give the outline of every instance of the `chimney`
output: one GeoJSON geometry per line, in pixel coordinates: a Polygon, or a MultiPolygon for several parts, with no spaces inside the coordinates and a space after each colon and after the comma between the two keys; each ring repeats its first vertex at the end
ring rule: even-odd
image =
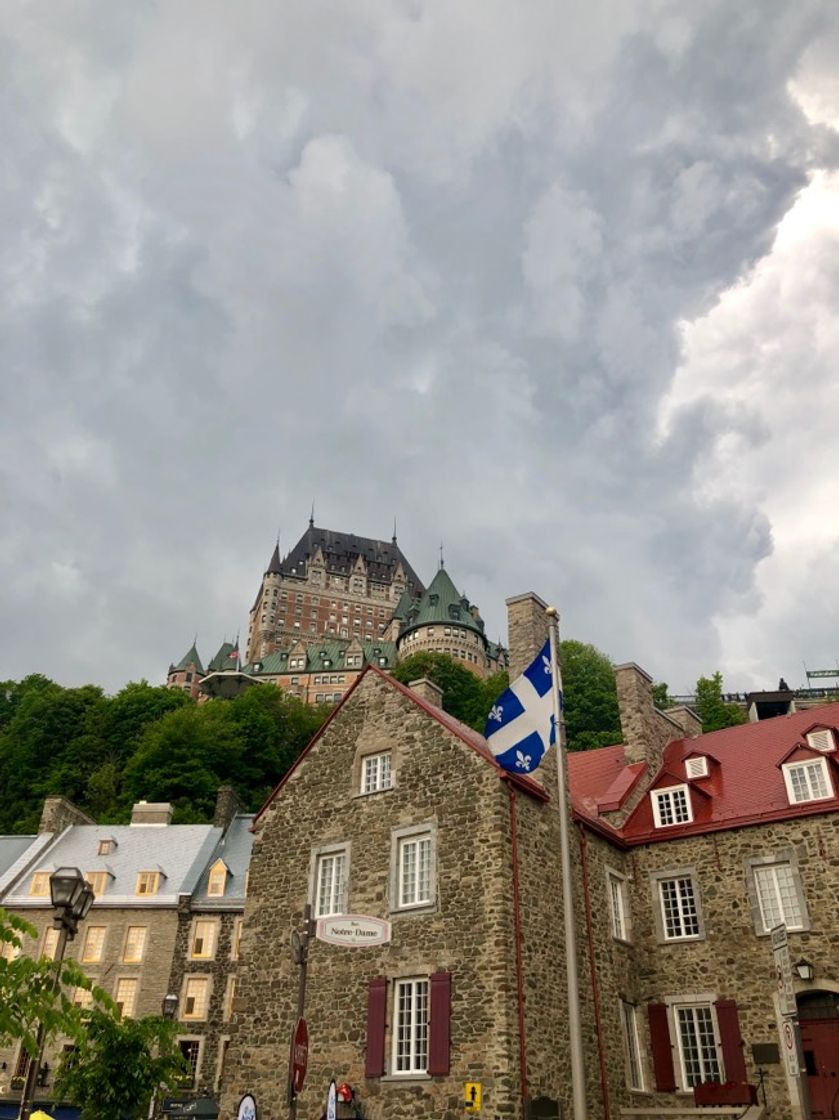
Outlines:
{"type": "Polygon", "coordinates": [[[548,605],[535,593],[529,592],[506,599],[508,623],[509,675],[512,681],[519,677],[541,650],[549,635],[548,619],[545,613],[548,605]]]}
{"type": "Polygon", "coordinates": [[[92,825],[97,823],[68,800],[61,796],[48,796],[45,800],[38,828],[38,834],[49,833],[58,833],[71,825],[92,825]]]}
{"type": "Polygon", "coordinates": [[[243,806],[239,800],[232,786],[226,785],[219,788],[216,803],[212,825],[217,828],[226,829],[237,813],[243,811],[243,806]]]}
{"type": "Polygon", "coordinates": [[[130,825],[135,826],[167,826],[172,823],[173,809],[171,803],[151,803],[144,801],[138,801],[132,808],[130,825]]]}
{"type": "Polygon", "coordinates": [[[620,718],[626,761],[631,764],[645,761],[652,775],[660,766],[664,746],[673,739],[682,737],[686,733],[677,719],[655,708],[652,691],[652,678],[634,662],[616,666],[615,673],[620,718]]]}
{"type": "Polygon", "coordinates": [[[410,682],[408,686],[410,690],[427,703],[439,708],[443,707],[442,701],[443,691],[437,684],[427,678],[422,678],[417,680],[410,682]]]}
{"type": "Polygon", "coordinates": [[[682,705],[666,709],[664,714],[681,727],[683,734],[685,738],[695,738],[702,734],[702,721],[696,712],[688,706],[682,705]]]}

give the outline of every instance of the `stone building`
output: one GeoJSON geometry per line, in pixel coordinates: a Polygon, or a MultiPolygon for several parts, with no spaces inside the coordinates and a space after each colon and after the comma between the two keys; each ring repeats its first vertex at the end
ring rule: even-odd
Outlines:
{"type": "MultiPolygon", "coordinates": [[[[407,690],[372,666],[362,676],[258,816],[238,989],[246,1012],[236,1012],[222,1086],[222,1116],[231,1115],[242,1092],[254,1092],[265,1120],[284,1115],[288,1047],[295,1011],[297,977],[288,942],[309,901],[316,914],[362,913],[393,923],[390,943],[356,950],[312,942],[307,1012],[311,1063],[298,1114],[319,1116],[330,1079],[350,1082],[367,1119],[462,1116],[464,1085],[480,1084],[485,1116],[534,1116],[537,1099],[556,1101],[571,1115],[554,751],[534,776],[509,776],[498,770],[482,738],[442,713],[433,686],[421,681],[407,690]]],[[[663,713],[654,708],[651,678],[634,664],[616,668],[624,743],[569,756],[575,909],[587,1094],[591,1118],[691,1115],[695,1087],[720,1099],[717,1081],[742,1113],[761,1085],[752,1114],[803,1119],[808,1095],[813,1118],[834,1117],[839,1076],[839,983],[834,926],[839,906],[839,708],[830,706],[701,736],[696,714],[682,706],[663,713]],[[794,983],[803,1042],[803,1076],[794,1078],[784,1060],[785,1030],[768,933],[782,922],[801,975],[794,983]]],[[[544,641],[543,602],[528,594],[509,601],[511,672],[522,669],[544,641]]]]}

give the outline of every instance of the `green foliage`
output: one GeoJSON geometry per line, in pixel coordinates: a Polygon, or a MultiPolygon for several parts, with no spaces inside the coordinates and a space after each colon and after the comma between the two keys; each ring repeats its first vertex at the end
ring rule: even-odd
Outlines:
{"type": "Polygon", "coordinates": [[[23,919],[0,909],[0,1047],[19,1041],[30,1055],[36,1055],[38,1026],[43,1025],[47,1039],[60,1034],[77,1040],[84,1035],[85,1024],[81,1010],[72,1003],[67,993],[79,987],[92,991],[95,1000],[105,1009],[113,1008],[112,1002],[104,992],[96,989],[74,961],[56,962],[44,957],[36,958],[26,955],[30,941],[37,940],[37,931],[23,919]]]}
{"type": "Polygon", "coordinates": [[[747,714],[737,704],[724,701],[722,694],[722,675],[718,670],[710,677],[699,677],[696,686],[696,698],[695,709],[702,722],[703,733],[741,724],[747,722],[747,714]]]}
{"type": "Polygon", "coordinates": [[[674,706],[674,699],[669,695],[667,682],[658,682],[653,684],[652,689],[653,698],[655,707],[660,710],[666,710],[674,706]]]}
{"type": "Polygon", "coordinates": [[[85,1030],[73,1051],[64,1054],[56,1079],[56,1094],[80,1107],[82,1120],[112,1120],[116,1117],[131,1120],[142,1120],[148,1115],[150,1100],[159,1087],[170,1091],[177,1088],[187,1070],[176,1040],[177,1025],[160,1017],[147,1017],[139,1019],[122,1019],[95,1009],[86,1014],[85,1030]]]}
{"type": "Polygon", "coordinates": [[[619,743],[622,739],[613,664],[608,657],[592,645],[573,640],[565,640],[560,643],[560,654],[565,706],[566,742],[569,750],[584,750],[619,743]]]}
{"type": "Polygon", "coordinates": [[[252,687],[233,701],[216,701],[197,706],[183,691],[148,685],[145,681],[130,683],[113,697],[105,697],[99,688],[65,689],[44,677],[32,676],[20,682],[0,682],[0,789],[0,833],[36,831],[45,795],[62,794],[102,823],[126,821],[132,802],[141,798],[173,801],[178,822],[203,821],[211,817],[218,785],[232,783],[250,809],[259,806],[321,724],[328,710],[309,706],[268,685],[252,687]]]}
{"type": "Polygon", "coordinates": [[[489,711],[498,695],[508,686],[507,673],[498,673],[483,681],[450,656],[442,653],[423,651],[409,657],[396,665],[393,671],[394,678],[404,684],[425,677],[442,689],[442,702],[444,710],[468,725],[482,732],[489,711]]]}

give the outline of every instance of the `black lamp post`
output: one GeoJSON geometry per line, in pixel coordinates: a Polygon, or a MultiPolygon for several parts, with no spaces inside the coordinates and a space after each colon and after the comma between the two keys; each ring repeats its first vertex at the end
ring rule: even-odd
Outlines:
{"type": "MultiPolygon", "coordinates": [[[[161,1011],[163,1018],[170,1021],[175,1018],[179,1002],[179,998],[177,994],[170,993],[165,995],[162,1001],[161,1011]]],[[[157,1111],[158,1086],[153,1091],[149,1106],[148,1116],[148,1120],[153,1120],[157,1111]]]]}
{"type": "MultiPolygon", "coordinates": [[[[50,896],[54,908],[53,927],[59,930],[54,960],[55,970],[52,992],[57,990],[60,982],[61,966],[65,955],[67,943],[75,937],[79,924],[87,915],[94,900],[94,893],[78,868],[61,867],[50,876],[50,896]]],[[[18,1120],[29,1120],[33,1107],[36,1084],[39,1078],[45,1038],[45,1030],[42,1022],[38,1027],[36,1038],[36,1054],[28,1061],[18,1120]]]]}

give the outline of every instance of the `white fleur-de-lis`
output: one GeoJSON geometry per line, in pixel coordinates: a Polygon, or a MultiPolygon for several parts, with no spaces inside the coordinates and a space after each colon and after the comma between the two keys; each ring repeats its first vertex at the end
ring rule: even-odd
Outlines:
{"type": "Polygon", "coordinates": [[[503,715],[503,707],[500,705],[494,705],[489,714],[488,719],[493,720],[500,723],[503,715]]]}
{"type": "Polygon", "coordinates": [[[547,656],[543,655],[542,658],[544,673],[551,674],[551,665],[550,660],[547,656]]]}
{"type": "Polygon", "coordinates": [[[517,767],[526,771],[529,771],[531,763],[531,756],[528,755],[524,755],[522,751],[516,750],[516,763],[517,767]]]}

